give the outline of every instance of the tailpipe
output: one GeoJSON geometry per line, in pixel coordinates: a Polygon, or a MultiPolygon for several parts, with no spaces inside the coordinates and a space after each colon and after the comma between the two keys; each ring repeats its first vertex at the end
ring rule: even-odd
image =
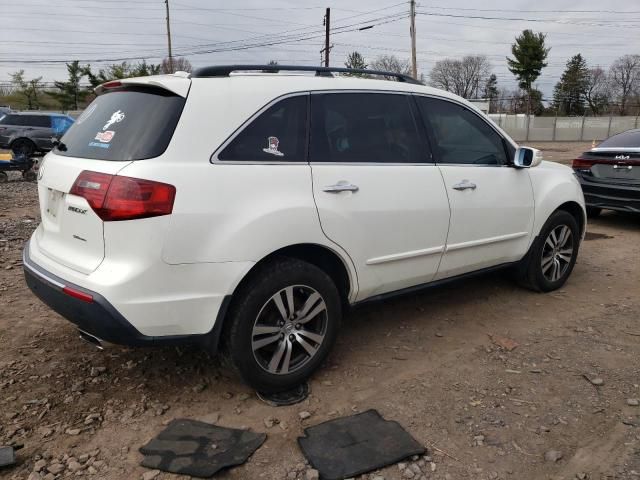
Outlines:
{"type": "Polygon", "coordinates": [[[100,339],[93,335],[81,330],[78,330],[79,335],[80,339],[81,339],[90,344],[96,348],[101,351],[105,349],[104,348],[100,339]]]}

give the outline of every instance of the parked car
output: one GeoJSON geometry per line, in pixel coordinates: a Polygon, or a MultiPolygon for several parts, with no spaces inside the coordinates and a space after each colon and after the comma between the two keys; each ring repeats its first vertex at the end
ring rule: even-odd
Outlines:
{"type": "Polygon", "coordinates": [[[78,326],[85,339],[133,345],[199,342],[213,352],[219,345],[247,383],[263,392],[286,390],[307,378],[322,363],[335,341],[343,313],[348,307],[498,268],[513,267],[521,283],[537,291],[551,291],[563,285],[573,269],[587,220],[581,188],[570,167],[542,161],[536,150],[517,146],[510,137],[467,101],[452,94],[424,86],[405,76],[384,72],[400,81],[331,76],[346,69],[276,66],[243,67],[208,67],[197,72],[112,81],[99,86],[96,99],[81,115],[38,171],[42,221],[23,251],[26,283],[46,304],[78,326]]]}
{"type": "Polygon", "coordinates": [[[0,119],[5,115],[11,112],[11,108],[9,106],[1,105],[0,108],[0,119]]]}
{"type": "Polygon", "coordinates": [[[52,137],[59,138],[65,133],[74,122],[73,118],[61,114],[26,112],[10,112],[0,118],[0,148],[9,148],[16,154],[31,155],[39,151],[44,152],[53,149],[52,137]]]}
{"type": "Polygon", "coordinates": [[[590,216],[598,216],[604,209],[640,213],[640,128],[613,135],[573,161],[573,168],[580,182],[585,197],[587,212],[590,216]]]}

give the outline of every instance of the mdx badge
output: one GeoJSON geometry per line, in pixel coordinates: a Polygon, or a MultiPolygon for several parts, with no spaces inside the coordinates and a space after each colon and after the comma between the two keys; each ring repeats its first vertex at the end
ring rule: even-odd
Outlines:
{"type": "Polygon", "coordinates": [[[68,206],[68,210],[77,213],[82,214],[86,214],[87,210],[88,209],[83,209],[76,207],[72,206],[68,206]]]}
{"type": "Polygon", "coordinates": [[[626,160],[630,159],[630,156],[628,155],[616,155],[615,158],[617,160],[626,160]]]}

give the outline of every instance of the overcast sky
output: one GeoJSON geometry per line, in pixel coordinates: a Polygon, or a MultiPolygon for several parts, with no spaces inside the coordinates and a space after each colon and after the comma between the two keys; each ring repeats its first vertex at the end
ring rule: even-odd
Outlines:
{"type": "MultiPolygon", "coordinates": [[[[332,43],[331,66],[343,66],[347,53],[357,49],[368,61],[381,54],[393,54],[408,60],[410,53],[408,1],[399,3],[392,0],[310,1],[278,0],[265,1],[251,0],[169,0],[174,55],[184,54],[194,66],[236,63],[265,63],[272,59],[282,63],[318,65],[324,40],[323,19],[326,7],[331,7],[332,43]],[[376,26],[362,31],[356,29],[369,25],[376,26]]],[[[581,52],[590,65],[606,67],[618,56],[629,53],[640,53],[640,0],[490,0],[482,2],[467,0],[430,0],[417,3],[417,69],[426,75],[435,61],[447,57],[458,57],[468,54],[483,54],[489,57],[500,86],[514,88],[516,83],[506,67],[505,58],[516,35],[527,27],[545,33],[551,50],[546,68],[536,83],[548,98],[568,58],[581,52]]],[[[98,60],[143,59],[157,64],[166,53],[165,0],[0,0],[0,82],[7,82],[11,72],[24,68],[27,78],[42,76],[44,81],[63,80],[66,76],[64,61],[78,59],[97,67],[106,64],[98,60]]]]}

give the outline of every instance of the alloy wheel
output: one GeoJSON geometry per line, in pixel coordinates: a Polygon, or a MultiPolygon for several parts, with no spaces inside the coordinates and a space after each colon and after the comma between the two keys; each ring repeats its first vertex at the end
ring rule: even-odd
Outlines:
{"type": "Polygon", "coordinates": [[[543,276],[550,282],[556,282],[566,273],[571,263],[574,252],[574,239],[570,228],[566,225],[559,225],[552,229],[545,241],[542,252],[541,264],[543,276]]]}
{"type": "Polygon", "coordinates": [[[268,299],[259,312],[253,326],[251,340],[254,357],[262,369],[272,374],[289,374],[301,368],[314,358],[326,337],[328,320],[326,303],[320,294],[313,288],[302,285],[292,285],[281,290],[268,299]]]}

